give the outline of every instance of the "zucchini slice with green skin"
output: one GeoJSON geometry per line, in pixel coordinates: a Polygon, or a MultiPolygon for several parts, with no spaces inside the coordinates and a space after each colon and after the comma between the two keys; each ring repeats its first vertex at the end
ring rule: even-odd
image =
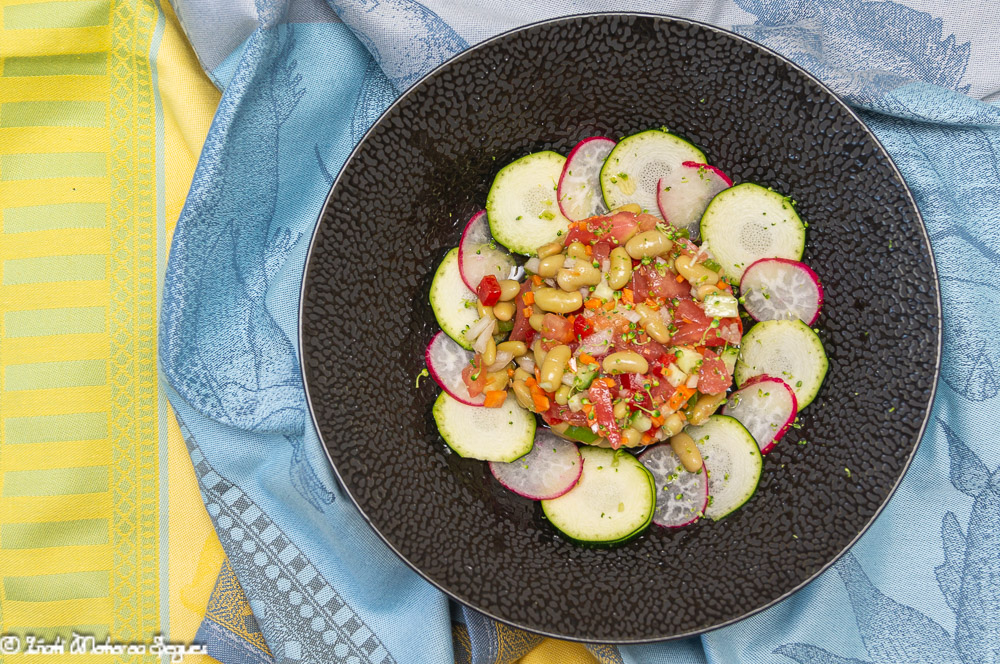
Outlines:
{"type": "Polygon", "coordinates": [[[539,246],[555,241],[567,233],[570,221],[563,216],[558,203],[557,187],[566,158],[556,152],[542,151],[525,156],[507,165],[497,173],[487,197],[486,208],[490,229],[494,239],[512,252],[528,255],[535,254],[539,246]]]}
{"type": "Polygon", "coordinates": [[[712,415],[705,423],[695,426],[689,426],[684,429],[694,440],[701,453],[708,471],[709,489],[709,501],[704,514],[714,520],[719,520],[745,504],[756,491],[762,471],[762,458],[756,441],[743,425],[734,418],[722,415],[712,415]]]}
{"type": "Polygon", "coordinates": [[[443,391],[436,400],[432,410],[439,432],[451,449],[460,457],[500,462],[511,462],[530,452],[533,446],[537,421],[533,414],[521,407],[510,391],[502,407],[490,408],[464,405],[443,391]]]}
{"type": "Polygon", "coordinates": [[[660,179],[668,176],[678,169],[687,161],[702,163],[707,161],[704,153],[682,138],[660,129],[654,129],[641,132],[621,139],[608,156],[601,171],[600,180],[605,203],[612,210],[627,204],[638,204],[645,212],[662,218],[658,203],[658,184],[660,179]]]}
{"type": "Polygon", "coordinates": [[[756,376],[765,375],[783,379],[792,389],[796,398],[799,412],[814,400],[825,378],[828,368],[828,361],[822,342],[814,331],[800,320],[776,320],[756,323],[742,339],[740,354],[734,372],[737,384],[741,387],[756,376]]]}
{"type": "Polygon", "coordinates": [[[432,280],[429,296],[431,307],[438,324],[444,332],[463,348],[471,351],[474,344],[465,338],[465,333],[479,318],[475,305],[476,297],[466,286],[460,274],[458,257],[459,252],[457,247],[447,253],[439,265],[432,280]]]}
{"type": "Polygon", "coordinates": [[[612,449],[584,446],[579,450],[583,460],[583,470],[579,482],[568,492],[558,498],[541,501],[543,512],[552,525],[569,538],[577,542],[604,545],[622,542],[644,531],[651,522],[656,505],[654,479],[648,470],[631,454],[617,454],[612,449]]]}
{"type": "Polygon", "coordinates": [[[737,280],[741,279],[746,268],[763,258],[782,258],[798,261],[802,258],[805,242],[805,227],[787,196],[753,183],[743,183],[722,191],[713,198],[701,219],[700,230],[702,239],[726,275],[737,280]]]}

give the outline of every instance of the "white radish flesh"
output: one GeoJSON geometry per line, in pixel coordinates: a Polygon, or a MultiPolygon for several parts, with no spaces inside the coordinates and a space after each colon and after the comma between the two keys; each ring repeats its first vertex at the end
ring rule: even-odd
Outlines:
{"type": "Polygon", "coordinates": [[[712,199],[720,192],[732,186],[732,181],[720,170],[710,165],[687,161],[680,167],[658,181],[657,205],[661,215],[666,222],[675,228],[688,230],[692,239],[698,236],[700,219],[712,199]]]}
{"type": "Polygon", "coordinates": [[[476,397],[471,397],[466,384],[462,379],[462,372],[473,360],[474,354],[464,349],[444,333],[439,331],[432,339],[425,352],[425,360],[429,371],[433,379],[452,397],[465,405],[474,406],[483,406],[485,399],[485,395],[481,394],[476,397]]]}
{"type": "Polygon", "coordinates": [[[769,376],[759,376],[749,381],[739,390],[731,394],[721,414],[733,417],[741,422],[755,439],[761,454],[767,454],[787,431],[795,419],[798,409],[795,394],[791,387],[783,380],[769,376]]]}
{"type": "Polygon", "coordinates": [[[705,465],[699,472],[692,473],[687,471],[669,445],[664,443],[650,447],[637,458],[649,470],[655,480],[656,500],[656,507],[652,522],[663,527],[672,528],[684,526],[694,522],[703,514],[708,502],[708,476],[705,465]]]}
{"type": "Polygon", "coordinates": [[[564,494],[574,487],[579,479],[582,471],[582,462],[577,446],[573,443],[557,436],[546,429],[536,429],[533,448],[528,454],[512,462],[490,462],[490,469],[495,478],[508,489],[519,495],[533,500],[554,499],[564,494]]]}
{"type": "Polygon", "coordinates": [[[798,319],[809,325],[814,324],[819,316],[823,301],[823,290],[816,273],[804,263],[780,258],[769,258],[757,261],[747,268],[740,283],[740,290],[747,312],[757,321],[798,319]]]}
{"type": "Polygon", "coordinates": [[[487,276],[493,276],[499,281],[507,278],[516,264],[510,253],[503,247],[495,242],[490,232],[485,210],[472,215],[464,230],[459,247],[459,267],[463,282],[471,291],[476,291],[482,279],[487,276]]]}
{"type": "Polygon", "coordinates": [[[600,173],[605,160],[616,144],[612,139],[603,137],[591,137],[583,140],[575,146],[568,156],[559,180],[557,193],[560,209],[565,217],[573,222],[608,213],[601,190],[600,173]]]}

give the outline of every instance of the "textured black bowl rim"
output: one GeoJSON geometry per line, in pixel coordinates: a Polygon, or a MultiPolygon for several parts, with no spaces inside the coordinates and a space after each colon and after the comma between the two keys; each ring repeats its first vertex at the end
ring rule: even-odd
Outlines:
{"type": "MultiPolygon", "coordinates": [[[[338,172],[318,216],[304,264],[299,304],[299,329],[300,369],[311,418],[324,451],[341,487],[366,521],[383,541],[399,558],[424,579],[453,599],[495,620],[525,631],[557,639],[585,642],[583,638],[562,634],[553,634],[516,623],[486,611],[463,600],[455,591],[436,582],[398,551],[370,518],[347,487],[335,465],[323,438],[312,403],[303,351],[303,316],[310,265],[319,229],[331,198],[343,174],[375,127],[417,87],[472,51],[488,46],[515,33],[548,24],[600,17],[647,18],[669,21],[696,26],[743,42],[766,53],[815,83],[846,111],[865,131],[884,156],[902,185],[906,197],[913,209],[926,247],[935,284],[939,281],[932,245],[919,209],[904,177],[879,139],[850,106],[828,86],[799,65],[768,47],[729,30],[702,22],[669,15],[643,12],[597,12],[563,16],[539,21],[509,30],[482,41],[453,56],[413,83],[381,114],[353,149],[338,172]]],[[[936,397],[942,357],[943,321],[940,288],[935,288],[936,319],[938,326],[934,376],[930,396],[916,440],[899,476],[881,504],[855,537],[838,553],[812,575],[784,594],[739,616],[708,627],[663,637],[608,640],[604,643],[619,645],[654,643],[695,636],[736,623],[772,607],[802,589],[826,571],[854,546],[880,515],[899,487],[911,465],[927,427],[936,397]]]]}

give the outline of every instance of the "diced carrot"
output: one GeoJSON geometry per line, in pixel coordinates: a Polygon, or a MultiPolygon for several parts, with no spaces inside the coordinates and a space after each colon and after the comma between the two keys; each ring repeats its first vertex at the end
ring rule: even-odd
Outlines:
{"type": "Polygon", "coordinates": [[[680,385],[669,399],[667,405],[670,410],[677,410],[690,399],[696,391],[694,388],[690,388],[685,385],[680,385]]]}
{"type": "Polygon", "coordinates": [[[604,378],[602,379],[606,386],[610,388],[615,387],[616,383],[613,379],[609,378],[604,378]]]}
{"type": "Polygon", "coordinates": [[[626,302],[632,304],[634,303],[633,296],[633,290],[626,288],[622,288],[622,299],[626,302]]]}
{"type": "Polygon", "coordinates": [[[585,308],[590,309],[598,309],[601,305],[601,300],[598,298],[589,298],[584,304],[585,308]]]}
{"type": "Polygon", "coordinates": [[[650,308],[651,310],[656,311],[659,309],[659,304],[650,298],[647,298],[645,301],[646,306],[650,308]]]}
{"type": "Polygon", "coordinates": [[[582,403],[582,409],[585,413],[589,415],[593,410],[594,406],[591,404],[584,403],[583,405],[582,403]]]}
{"type": "Polygon", "coordinates": [[[679,284],[680,283],[684,281],[684,277],[680,275],[679,274],[676,278],[676,280],[679,284]]]}
{"type": "Polygon", "coordinates": [[[530,388],[534,386],[537,386],[537,381],[535,376],[529,376],[529,377],[525,379],[525,381],[526,385],[530,388]]]}
{"type": "Polygon", "coordinates": [[[720,279],[715,286],[721,290],[724,290],[728,288],[728,285],[724,280],[720,279]]]}
{"type": "Polygon", "coordinates": [[[654,416],[650,418],[653,425],[658,427],[664,425],[665,419],[661,416],[654,416]]]}
{"type": "Polygon", "coordinates": [[[614,310],[615,306],[616,306],[614,301],[613,300],[608,302],[603,305],[603,309],[607,311],[611,311],[614,310]]]}
{"type": "Polygon", "coordinates": [[[651,435],[647,433],[643,433],[641,440],[642,445],[648,445],[651,443],[653,439],[651,435]]]}
{"type": "Polygon", "coordinates": [[[526,318],[530,318],[533,314],[533,308],[529,306],[523,310],[523,313],[526,318]]]}
{"type": "Polygon", "coordinates": [[[507,370],[507,374],[509,378],[513,377],[514,373],[515,375],[515,370],[511,368],[508,368],[507,370]]]}
{"type": "MultiPolygon", "coordinates": [[[[534,285],[541,285],[542,281],[541,277],[537,275],[532,275],[532,281],[534,285]]],[[[526,293],[525,296],[526,297],[529,293],[526,293]]]]}
{"type": "Polygon", "coordinates": [[[585,364],[598,364],[595,358],[590,355],[586,353],[582,353],[578,356],[580,361],[585,364]]]}
{"type": "Polygon", "coordinates": [[[532,393],[532,399],[536,412],[543,413],[549,410],[550,406],[549,399],[543,395],[532,393]]]}
{"type": "Polygon", "coordinates": [[[588,256],[592,256],[593,254],[593,247],[590,245],[585,245],[584,248],[585,252],[588,256]]]}
{"type": "Polygon", "coordinates": [[[540,367],[536,366],[534,369],[534,373],[536,381],[536,386],[540,379],[540,367]]]}
{"type": "Polygon", "coordinates": [[[504,390],[491,390],[486,392],[484,406],[488,408],[498,408],[502,406],[506,399],[507,392],[504,390]]]}
{"type": "MultiPolygon", "coordinates": [[[[530,305],[534,304],[535,298],[533,291],[528,291],[523,294],[523,300],[526,305],[530,305]]],[[[540,284],[540,279],[539,282],[540,284]]]]}

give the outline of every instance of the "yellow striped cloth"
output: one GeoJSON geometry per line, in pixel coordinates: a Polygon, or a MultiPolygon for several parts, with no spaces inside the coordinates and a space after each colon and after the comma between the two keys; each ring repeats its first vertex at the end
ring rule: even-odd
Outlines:
{"type": "Polygon", "coordinates": [[[158,388],[156,369],[157,299],[170,237],[219,96],[200,69],[168,6],[152,0],[87,0],[48,2],[1,0],[0,5],[0,633],[66,638],[73,630],[116,641],[147,643],[158,633],[189,643],[200,623],[223,556],[202,503],[180,433],[158,388]]]}
{"type": "MultiPolygon", "coordinates": [[[[0,0],[0,633],[67,639],[73,631],[119,642],[149,643],[154,634],[166,633],[171,640],[190,643],[209,606],[209,617],[266,653],[262,634],[248,629],[252,614],[211,528],[178,427],[159,390],[156,374],[156,305],[169,242],[219,95],[200,69],[168,4],[147,0],[0,0]]],[[[545,639],[520,660],[524,664],[595,664],[599,661],[581,645],[545,639]]],[[[526,648],[508,645],[536,638],[505,631],[497,636],[498,661],[509,662],[526,648]]],[[[215,661],[207,657],[187,657],[188,664],[215,661]]],[[[33,661],[16,654],[3,661],[33,661]]]]}

